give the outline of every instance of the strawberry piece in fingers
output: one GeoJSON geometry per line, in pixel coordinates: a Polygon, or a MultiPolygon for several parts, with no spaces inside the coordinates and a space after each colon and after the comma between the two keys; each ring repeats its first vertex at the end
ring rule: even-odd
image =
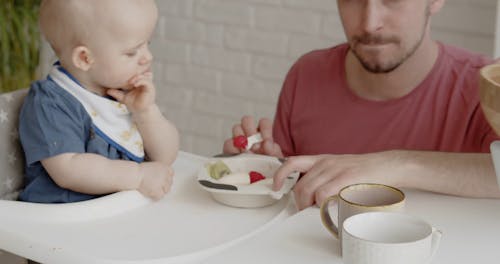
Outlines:
{"type": "Polygon", "coordinates": [[[248,142],[247,137],[241,135],[233,138],[233,145],[238,148],[241,149],[246,149],[248,142]]]}

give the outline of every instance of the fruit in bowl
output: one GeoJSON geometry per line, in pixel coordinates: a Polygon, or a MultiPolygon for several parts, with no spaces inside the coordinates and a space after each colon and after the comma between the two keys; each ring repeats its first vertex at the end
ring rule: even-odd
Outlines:
{"type": "Polygon", "coordinates": [[[198,181],[201,187],[210,193],[216,201],[229,206],[247,208],[263,207],[273,204],[279,200],[289,192],[298,179],[299,173],[290,174],[287,178],[283,187],[278,191],[272,191],[273,175],[282,163],[275,157],[251,154],[242,154],[236,156],[225,158],[218,158],[209,160],[199,169],[198,176],[198,181]]]}

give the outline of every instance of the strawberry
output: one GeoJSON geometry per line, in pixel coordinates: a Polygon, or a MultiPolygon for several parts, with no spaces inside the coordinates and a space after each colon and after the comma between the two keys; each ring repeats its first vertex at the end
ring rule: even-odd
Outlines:
{"type": "Polygon", "coordinates": [[[248,143],[247,138],[247,137],[241,135],[233,138],[233,145],[238,148],[241,149],[245,149],[248,143]]]}
{"type": "Polygon", "coordinates": [[[260,173],[255,171],[251,171],[249,172],[250,182],[251,184],[255,182],[257,182],[261,180],[263,180],[266,178],[260,173]]]}

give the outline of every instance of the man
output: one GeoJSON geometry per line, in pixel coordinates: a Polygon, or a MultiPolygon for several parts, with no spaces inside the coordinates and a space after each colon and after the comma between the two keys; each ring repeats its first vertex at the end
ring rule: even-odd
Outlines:
{"type": "MultiPolygon", "coordinates": [[[[290,69],[281,92],[273,127],[270,120],[262,119],[256,128],[252,117],[244,117],[240,124],[233,126],[233,136],[261,133],[265,141],[252,147],[251,152],[282,157],[286,156],[328,154],[328,155],[290,157],[275,176],[274,188],[279,190],[285,177],[292,171],[306,172],[294,188],[298,208],[302,209],[321,202],[347,185],[362,182],[375,182],[401,187],[414,188],[455,195],[475,197],[500,197],[500,193],[489,153],[489,144],[497,138],[485,119],[479,105],[478,92],[478,69],[492,61],[460,49],[438,43],[430,38],[430,17],[440,10],[446,0],[397,0],[393,1],[375,0],[337,0],[338,8],[348,43],[324,50],[315,51],[305,55],[290,69]]],[[[224,153],[240,153],[229,138],[224,144],[224,153]]]]}

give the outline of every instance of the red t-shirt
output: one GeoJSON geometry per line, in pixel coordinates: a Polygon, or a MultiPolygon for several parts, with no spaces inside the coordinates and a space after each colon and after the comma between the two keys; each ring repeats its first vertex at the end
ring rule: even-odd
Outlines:
{"type": "Polygon", "coordinates": [[[348,88],[345,76],[345,60],[349,45],[344,44],[329,49],[313,51],[301,57],[289,71],[281,92],[276,113],[273,132],[275,140],[281,147],[285,156],[312,154],[345,154],[366,153],[394,149],[441,151],[456,152],[489,152],[489,144],[498,138],[487,122],[479,105],[478,78],[478,69],[490,62],[487,58],[453,47],[440,44],[438,58],[429,75],[413,90],[403,97],[386,101],[371,101],[359,97],[348,88]]]}

